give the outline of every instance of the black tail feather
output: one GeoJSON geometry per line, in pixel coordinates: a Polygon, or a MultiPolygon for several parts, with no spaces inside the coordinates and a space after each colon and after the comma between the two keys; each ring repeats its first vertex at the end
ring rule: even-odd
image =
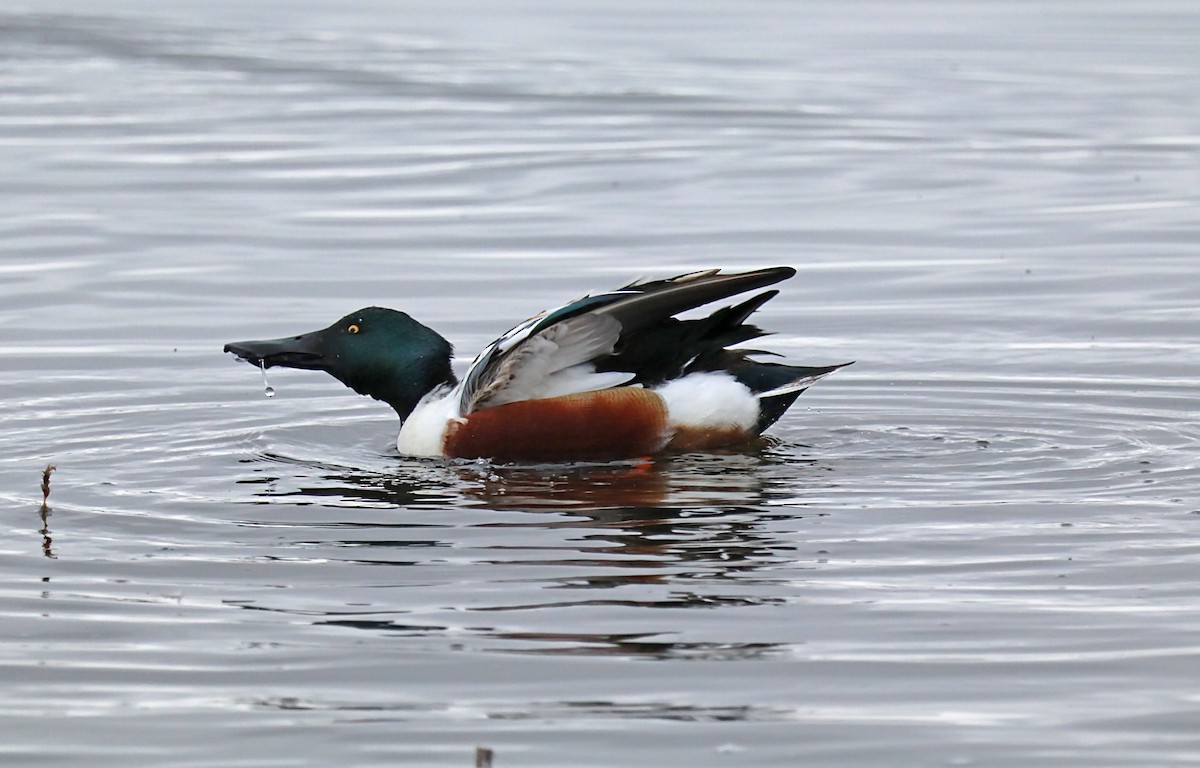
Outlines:
{"type": "Polygon", "coordinates": [[[752,357],[771,353],[729,348],[768,334],[748,321],[751,315],[779,293],[777,289],[766,290],[734,305],[720,308],[705,318],[680,320],[673,315],[728,297],[772,285],[796,274],[790,266],[726,275],[712,271],[644,283],[633,283],[619,290],[628,294],[595,307],[581,306],[576,310],[610,314],[620,320],[623,330],[612,353],[594,361],[598,371],[623,371],[635,373],[630,383],[653,387],[690,373],[726,371],[760,397],[759,433],[778,420],[811,382],[846,365],[810,367],[761,362],[752,357]]]}
{"type": "Polygon", "coordinates": [[[631,333],[660,322],[664,318],[726,298],[777,283],[795,275],[795,269],[790,267],[776,267],[741,273],[723,274],[716,270],[691,274],[663,280],[625,286],[622,290],[630,292],[629,296],[592,311],[614,315],[620,322],[626,333],[631,333]]]}
{"type": "Polygon", "coordinates": [[[783,390],[777,394],[770,394],[759,399],[760,415],[756,430],[760,433],[779,419],[806,389],[807,385],[793,389],[788,385],[819,378],[852,364],[852,362],[827,366],[801,366],[762,362],[751,359],[749,353],[739,350],[725,350],[721,365],[711,370],[725,370],[756,394],[767,393],[777,390],[783,390]]]}
{"type": "Polygon", "coordinates": [[[635,372],[634,382],[647,386],[654,386],[694,371],[715,370],[714,364],[725,352],[727,347],[763,336],[767,333],[756,326],[744,323],[749,316],[779,291],[771,290],[755,296],[739,304],[719,309],[707,318],[684,320],[668,317],[651,326],[644,326],[635,333],[622,333],[613,354],[597,362],[597,371],[617,370],[635,372]]]}

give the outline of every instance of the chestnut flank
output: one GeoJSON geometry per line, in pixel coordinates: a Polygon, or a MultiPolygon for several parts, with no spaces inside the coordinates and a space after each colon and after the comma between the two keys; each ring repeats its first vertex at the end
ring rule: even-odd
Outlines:
{"type": "Polygon", "coordinates": [[[651,455],[662,450],[670,436],[665,403],[657,393],[638,387],[621,387],[605,390],[511,403],[470,413],[464,419],[451,421],[444,439],[444,455],[459,458],[489,458],[504,462],[523,461],[609,460],[651,455]]]}

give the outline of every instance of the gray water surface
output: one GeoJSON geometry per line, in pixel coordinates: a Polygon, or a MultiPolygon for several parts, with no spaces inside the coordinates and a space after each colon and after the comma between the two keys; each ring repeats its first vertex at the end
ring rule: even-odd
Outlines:
{"type": "Polygon", "coordinates": [[[1162,766],[1200,763],[1200,375],[1200,10],[1191,3],[721,3],[418,3],[92,4],[40,0],[0,10],[0,763],[48,766],[469,766],[479,744],[507,766],[1162,766]],[[513,467],[408,460],[394,453],[395,415],[318,373],[272,370],[269,401],[257,371],[220,352],[225,341],[309,331],[370,303],[400,308],[447,335],[464,358],[528,315],[596,289],[713,266],[746,269],[783,263],[800,271],[758,315],[771,348],[800,363],[859,362],[812,388],[754,452],[669,457],[651,464],[513,467]],[[53,463],[48,515],[40,517],[42,470],[53,463]]]}

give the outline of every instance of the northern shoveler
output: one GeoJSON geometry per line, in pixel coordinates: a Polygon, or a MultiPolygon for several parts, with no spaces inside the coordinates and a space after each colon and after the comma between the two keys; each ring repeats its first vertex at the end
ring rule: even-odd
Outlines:
{"type": "Polygon", "coordinates": [[[640,457],[664,451],[694,451],[747,443],[776,421],[809,385],[847,364],[812,367],[760,362],[752,358],[766,353],[729,347],[767,334],[745,320],[779,291],[771,289],[700,319],[676,319],[679,313],[788,279],[796,273],[790,266],[733,274],[712,270],[647,282],[635,282],[610,292],[584,297],[521,323],[481,351],[460,382],[451,369],[452,347],[445,338],[400,311],[377,307],[358,309],[323,330],[279,339],[230,343],[223,349],[258,367],[280,366],[325,371],[355,391],[390,404],[402,420],[396,446],[402,454],[521,461],[605,460],[640,457]]]}

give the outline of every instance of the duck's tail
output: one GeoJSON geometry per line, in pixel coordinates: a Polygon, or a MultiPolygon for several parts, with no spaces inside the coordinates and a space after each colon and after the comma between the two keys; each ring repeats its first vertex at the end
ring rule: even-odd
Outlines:
{"type": "Polygon", "coordinates": [[[811,367],[762,362],[752,359],[752,355],[765,353],[737,350],[726,350],[723,368],[748,388],[758,397],[760,414],[756,429],[759,434],[776,422],[810,385],[836,371],[853,363],[853,361],[835,365],[811,367]]]}

